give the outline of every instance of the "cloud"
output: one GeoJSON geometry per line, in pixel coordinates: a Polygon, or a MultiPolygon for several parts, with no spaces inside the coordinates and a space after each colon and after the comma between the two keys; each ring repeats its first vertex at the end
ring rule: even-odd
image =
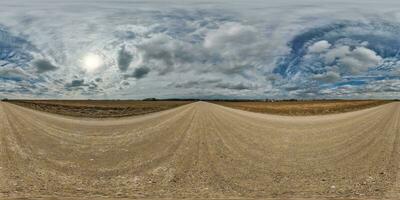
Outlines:
{"type": "Polygon", "coordinates": [[[179,82],[171,84],[173,86],[177,88],[190,89],[210,89],[214,90],[218,89],[229,90],[254,90],[259,88],[260,86],[254,83],[248,82],[239,81],[238,83],[232,82],[225,82],[222,80],[210,78],[202,78],[198,80],[194,80],[179,82]]]}
{"type": "Polygon", "coordinates": [[[141,56],[142,59],[142,63],[146,64],[148,68],[150,68],[154,71],[158,72],[159,75],[165,75],[172,72],[177,71],[183,71],[189,65],[193,65],[198,62],[202,59],[208,59],[204,57],[203,50],[198,48],[194,45],[183,41],[177,40],[167,35],[163,34],[156,34],[148,39],[137,45],[138,52],[141,56]]]}
{"type": "Polygon", "coordinates": [[[324,40],[317,42],[312,45],[309,48],[308,46],[308,51],[311,53],[321,53],[327,50],[332,46],[328,41],[324,40]]]}
{"type": "Polygon", "coordinates": [[[238,83],[222,82],[224,83],[219,83],[215,85],[218,88],[226,89],[237,90],[249,90],[256,89],[260,86],[258,86],[254,84],[248,83],[249,84],[242,83],[238,83]]]}
{"type": "Polygon", "coordinates": [[[379,81],[374,81],[370,84],[366,85],[364,90],[365,90],[366,93],[375,92],[373,93],[388,92],[398,93],[400,90],[400,80],[377,80],[379,81]]]}
{"type": "Polygon", "coordinates": [[[210,56],[214,64],[217,65],[219,70],[227,74],[242,74],[248,71],[256,68],[261,65],[265,65],[270,61],[267,55],[270,48],[267,41],[268,41],[255,27],[248,25],[244,25],[237,22],[229,22],[221,25],[217,29],[208,31],[205,35],[203,45],[207,52],[211,52],[214,57],[210,56]]]}
{"type": "Polygon", "coordinates": [[[258,34],[257,30],[253,27],[244,25],[234,22],[230,22],[220,26],[218,29],[210,31],[206,34],[204,41],[204,47],[209,49],[226,50],[232,50],[231,48],[235,49],[240,48],[240,44],[245,46],[253,44],[257,42],[258,34]]]}
{"type": "Polygon", "coordinates": [[[332,64],[335,60],[339,58],[343,58],[350,54],[350,47],[348,46],[338,46],[340,47],[336,47],[330,50],[325,54],[323,56],[325,59],[325,63],[329,65],[330,64],[332,64]]]}
{"type": "Polygon", "coordinates": [[[131,84],[129,82],[124,80],[124,81],[121,82],[121,85],[125,86],[129,86],[131,84]]]}
{"type": "Polygon", "coordinates": [[[352,55],[351,56],[363,62],[371,67],[371,66],[375,66],[379,64],[382,60],[382,57],[378,56],[376,52],[370,49],[363,47],[357,47],[352,51],[352,55]]]}
{"type": "Polygon", "coordinates": [[[177,88],[194,88],[199,87],[201,83],[198,81],[185,81],[187,82],[177,83],[170,84],[173,85],[177,88]]]}
{"type": "Polygon", "coordinates": [[[314,79],[320,81],[324,82],[329,83],[335,82],[341,79],[341,77],[339,73],[331,71],[328,71],[328,72],[321,74],[317,74],[313,76],[314,79]]]}
{"type": "Polygon", "coordinates": [[[353,51],[349,51],[345,54],[339,57],[338,58],[338,63],[342,65],[349,73],[354,74],[358,74],[361,72],[368,70],[368,68],[373,67],[379,65],[383,58],[379,56],[373,51],[364,47],[356,47],[353,51]]]}
{"type": "Polygon", "coordinates": [[[70,97],[70,98],[74,96],[79,95],[77,96],[84,95],[82,96],[91,95],[89,96],[96,95],[94,96],[105,93],[104,92],[104,89],[100,87],[99,88],[98,82],[97,82],[94,80],[87,82],[83,79],[74,79],[64,85],[64,88],[70,97]]]}
{"type": "Polygon", "coordinates": [[[118,60],[118,66],[120,70],[125,72],[128,68],[133,59],[133,55],[125,49],[125,46],[122,46],[120,50],[118,52],[118,57],[117,62],[118,60]]]}
{"type": "Polygon", "coordinates": [[[179,49],[178,43],[174,42],[172,38],[164,35],[156,35],[137,46],[140,52],[143,56],[144,63],[152,63],[154,67],[160,75],[164,75],[174,70],[175,63],[179,61],[175,57],[180,48],[179,49]]]}
{"type": "Polygon", "coordinates": [[[398,98],[398,92],[400,89],[400,80],[375,80],[368,83],[369,84],[355,85],[349,84],[341,85],[336,87],[323,89],[319,93],[328,97],[333,98],[355,98],[359,97],[366,98],[374,98],[378,99],[389,98],[398,98]],[[386,96],[382,96],[383,93],[386,96]]]}
{"type": "Polygon", "coordinates": [[[24,37],[18,36],[14,33],[14,31],[9,29],[5,27],[0,23],[0,60],[2,63],[2,65],[11,65],[20,67],[24,67],[28,66],[28,64],[33,58],[33,53],[38,53],[38,51],[34,45],[24,37]]]}
{"type": "Polygon", "coordinates": [[[171,84],[173,85],[177,88],[184,88],[188,89],[195,88],[214,87],[213,85],[217,83],[221,82],[221,80],[216,79],[211,79],[209,78],[205,79],[193,80],[176,83],[171,84]]]}
{"type": "Polygon", "coordinates": [[[22,69],[18,67],[7,66],[5,67],[1,67],[0,70],[0,82],[2,78],[3,79],[6,79],[18,81],[31,79],[31,77],[27,72],[22,69]]]}
{"type": "Polygon", "coordinates": [[[40,59],[33,61],[33,65],[36,69],[37,73],[44,73],[50,71],[54,71],[58,69],[57,67],[52,64],[52,63],[47,60],[43,59],[40,59]]]}
{"type": "Polygon", "coordinates": [[[140,68],[136,68],[133,73],[132,76],[133,77],[137,79],[140,79],[146,76],[150,71],[150,69],[146,67],[138,67],[140,68]]]}
{"type": "Polygon", "coordinates": [[[82,79],[76,79],[78,80],[73,80],[69,83],[65,84],[65,87],[68,88],[72,88],[84,86],[86,86],[88,85],[84,83],[86,82],[82,79]]]}

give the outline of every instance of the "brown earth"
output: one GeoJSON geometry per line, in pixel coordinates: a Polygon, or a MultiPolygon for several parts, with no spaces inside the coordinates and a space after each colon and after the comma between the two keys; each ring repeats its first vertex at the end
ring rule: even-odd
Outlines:
{"type": "Polygon", "coordinates": [[[393,101],[381,100],[319,100],[317,101],[289,101],[267,102],[234,102],[216,101],[211,103],[213,103],[233,108],[238,109],[254,112],[265,113],[294,116],[315,115],[327,114],[340,113],[364,109],[392,102],[393,101]]]}
{"type": "Polygon", "coordinates": [[[193,102],[189,101],[147,101],[125,100],[14,100],[9,102],[22,106],[42,111],[64,115],[80,117],[100,118],[117,117],[121,117],[139,115],[151,113],[169,109],[173,108],[193,102]]]}
{"type": "Polygon", "coordinates": [[[391,103],[363,110],[338,114],[318,116],[292,117],[253,113],[203,102],[197,102],[161,112],[138,116],[115,119],[88,119],[68,117],[33,110],[7,103],[0,103],[0,199],[20,198],[25,199],[69,199],[164,198],[222,198],[323,199],[400,199],[400,139],[400,103],[391,103]]]}

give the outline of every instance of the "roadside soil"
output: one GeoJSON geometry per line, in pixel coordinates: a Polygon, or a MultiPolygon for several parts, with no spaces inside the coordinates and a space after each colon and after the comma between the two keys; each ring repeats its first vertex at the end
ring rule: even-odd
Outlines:
{"type": "Polygon", "coordinates": [[[111,100],[42,100],[15,100],[9,102],[11,103],[41,111],[70,116],[80,117],[99,118],[124,117],[128,116],[141,115],[165,110],[173,108],[190,103],[190,101],[151,101],[111,100]]]}
{"type": "Polygon", "coordinates": [[[393,101],[377,100],[320,100],[316,101],[290,101],[268,102],[237,102],[215,101],[211,102],[220,105],[242,110],[261,113],[266,113],[282,115],[295,116],[320,115],[327,114],[341,113],[359,110],[373,107],[381,105],[392,102],[393,101]]]}

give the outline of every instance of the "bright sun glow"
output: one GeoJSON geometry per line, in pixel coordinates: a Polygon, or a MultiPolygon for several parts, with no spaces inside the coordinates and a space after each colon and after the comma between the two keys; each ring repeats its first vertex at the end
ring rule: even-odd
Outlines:
{"type": "Polygon", "coordinates": [[[103,63],[103,62],[102,58],[98,55],[90,53],[91,54],[86,55],[83,60],[83,68],[89,72],[91,72],[95,70],[100,67],[103,63]]]}

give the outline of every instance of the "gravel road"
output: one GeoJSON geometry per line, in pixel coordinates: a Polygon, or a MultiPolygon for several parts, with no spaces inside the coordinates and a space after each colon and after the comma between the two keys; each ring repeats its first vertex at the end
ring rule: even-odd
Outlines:
{"type": "Polygon", "coordinates": [[[139,116],[116,119],[90,119],[69,117],[36,111],[7,103],[0,103],[0,199],[20,198],[59,199],[169,198],[237,198],[320,199],[349,198],[372,199],[400,199],[400,103],[392,103],[372,108],[348,113],[319,116],[294,117],[252,113],[203,102],[196,102],[166,111],[139,116]]]}

